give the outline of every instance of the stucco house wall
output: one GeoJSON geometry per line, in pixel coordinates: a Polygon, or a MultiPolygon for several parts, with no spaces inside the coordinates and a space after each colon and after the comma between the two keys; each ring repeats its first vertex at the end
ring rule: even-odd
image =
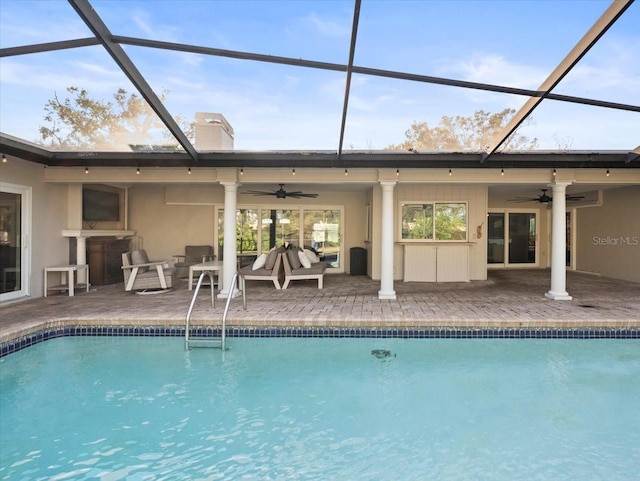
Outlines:
{"type": "Polygon", "coordinates": [[[469,274],[470,280],[485,280],[487,275],[486,268],[486,238],[485,231],[488,191],[487,186],[483,185],[474,186],[399,184],[394,189],[394,226],[383,225],[381,212],[382,206],[381,200],[382,190],[379,186],[373,187],[373,232],[371,274],[372,279],[380,279],[380,270],[381,248],[380,243],[382,230],[390,228],[394,229],[394,280],[400,280],[404,279],[404,246],[400,239],[400,207],[403,202],[437,201],[468,202],[468,226],[469,262],[469,274]],[[482,234],[478,237],[477,230],[480,226],[482,234]]]}
{"type": "Polygon", "coordinates": [[[67,264],[69,249],[68,239],[62,236],[62,230],[67,228],[67,185],[44,183],[44,169],[42,165],[14,158],[9,162],[0,164],[0,183],[5,184],[10,184],[29,187],[31,191],[31,213],[32,225],[30,234],[26,240],[31,247],[30,270],[30,297],[39,297],[43,295],[43,267],[67,264]]]}
{"type": "MultiPolygon", "coordinates": [[[[175,186],[141,185],[132,186],[129,190],[129,228],[135,230],[150,258],[159,259],[170,258],[174,255],[183,253],[185,245],[198,245],[203,244],[216,246],[216,210],[224,207],[224,188],[216,184],[203,186],[175,186]]],[[[277,199],[270,197],[259,197],[239,193],[237,203],[238,208],[260,207],[287,208],[296,208],[300,206],[311,206],[319,208],[344,207],[343,232],[343,265],[345,272],[349,272],[350,259],[349,250],[352,246],[365,247],[365,191],[337,192],[313,187],[313,191],[319,194],[316,199],[277,199]]]]}
{"type": "Polygon", "coordinates": [[[213,229],[214,221],[214,201],[223,202],[224,194],[222,190],[213,187],[195,186],[190,189],[184,188],[184,192],[198,192],[202,194],[201,199],[211,197],[211,204],[185,204],[167,203],[167,189],[162,186],[135,185],[129,189],[129,228],[136,231],[136,236],[142,240],[137,244],[144,248],[151,259],[171,259],[173,255],[184,254],[184,245],[214,245],[213,229]]]}
{"type": "Polygon", "coordinates": [[[576,266],[577,270],[593,273],[629,281],[640,282],[640,185],[603,190],[602,206],[578,209],[576,222],[577,236],[577,245],[576,266]]]}

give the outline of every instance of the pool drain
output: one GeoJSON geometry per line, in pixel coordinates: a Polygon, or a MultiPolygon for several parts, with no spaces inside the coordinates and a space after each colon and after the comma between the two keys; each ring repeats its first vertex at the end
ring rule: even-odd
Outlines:
{"type": "MultiPolygon", "coordinates": [[[[392,357],[392,355],[391,351],[386,349],[373,349],[371,352],[372,355],[378,359],[384,359],[392,357]]],[[[396,356],[394,355],[393,355],[394,358],[396,356]]]]}

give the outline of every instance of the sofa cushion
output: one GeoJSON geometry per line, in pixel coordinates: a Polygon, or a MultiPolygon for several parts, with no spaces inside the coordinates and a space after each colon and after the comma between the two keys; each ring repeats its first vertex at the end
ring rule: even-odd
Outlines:
{"type": "MultiPolygon", "coordinates": [[[[133,265],[149,263],[149,259],[145,250],[135,250],[131,252],[131,261],[133,265]]],[[[146,266],[139,268],[138,273],[141,274],[146,272],[150,267],[146,266]]]]}
{"type": "Polygon", "coordinates": [[[275,248],[268,252],[265,262],[264,268],[270,270],[272,270],[275,264],[278,253],[278,249],[275,248]]]}
{"type": "Polygon", "coordinates": [[[298,250],[297,248],[287,249],[286,253],[289,264],[292,269],[298,269],[302,267],[302,265],[298,256],[298,250]]]}
{"type": "Polygon", "coordinates": [[[243,267],[238,270],[238,274],[249,276],[270,276],[274,275],[273,269],[267,269],[264,267],[253,270],[252,264],[243,267]]]}
{"type": "Polygon", "coordinates": [[[326,271],[326,264],[321,262],[320,263],[312,264],[310,268],[306,268],[302,267],[297,269],[292,269],[292,275],[301,275],[322,274],[326,271]]]}

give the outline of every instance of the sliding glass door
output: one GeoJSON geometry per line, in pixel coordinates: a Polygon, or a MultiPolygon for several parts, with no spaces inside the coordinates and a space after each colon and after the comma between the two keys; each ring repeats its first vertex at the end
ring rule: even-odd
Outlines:
{"type": "MultiPolygon", "coordinates": [[[[236,215],[236,238],[238,262],[240,267],[250,264],[259,253],[267,252],[273,247],[290,245],[299,246],[315,251],[318,257],[327,262],[329,268],[339,272],[343,271],[343,245],[342,232],[343,208],[304,208],[300,207],[278,208],[265,207],[238,208],[236,215]]],[[[224,235],[224,208],[218,208],[217,215],[218,260],[222,258],[224,235]]]]}
{"type": "Polygon", "coordinates": [[[327,262],[329,268],[341,268],[341,262],[342,241],[341,228],[341,211],[337,209],[313,210],[304,209],[303,240],[303,244],[305,248],[309,248],[315,252],[320,258],[327,262]]]}
{"type": "Polygon", "coordinates": [[[29,295],[29,253],[27,240],[29,231],[30,193],[30,188],[1,183],[0,189],[0,301],[15,299],[29,295]]]}
{"type": "Polygon", "coordinates": [[[537,212],[489,212],[488,217],[488,245],[487,260],[489,265],[520,266],[534,266],[538,264],[537,228],[537,212]]]}

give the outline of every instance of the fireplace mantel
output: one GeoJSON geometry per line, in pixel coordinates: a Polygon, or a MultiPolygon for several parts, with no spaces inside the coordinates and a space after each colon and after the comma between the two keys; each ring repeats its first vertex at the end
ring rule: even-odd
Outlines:
{"type": "Polygon", "coordinates": [[[132,236],[136,235],[134,230],[103,230],[81,229],[69,229],[61,231],[64,237],[88,238],[86,237],[110,237],[112,236],[118,239],[122,239],[126,237],[132,236]]]}

